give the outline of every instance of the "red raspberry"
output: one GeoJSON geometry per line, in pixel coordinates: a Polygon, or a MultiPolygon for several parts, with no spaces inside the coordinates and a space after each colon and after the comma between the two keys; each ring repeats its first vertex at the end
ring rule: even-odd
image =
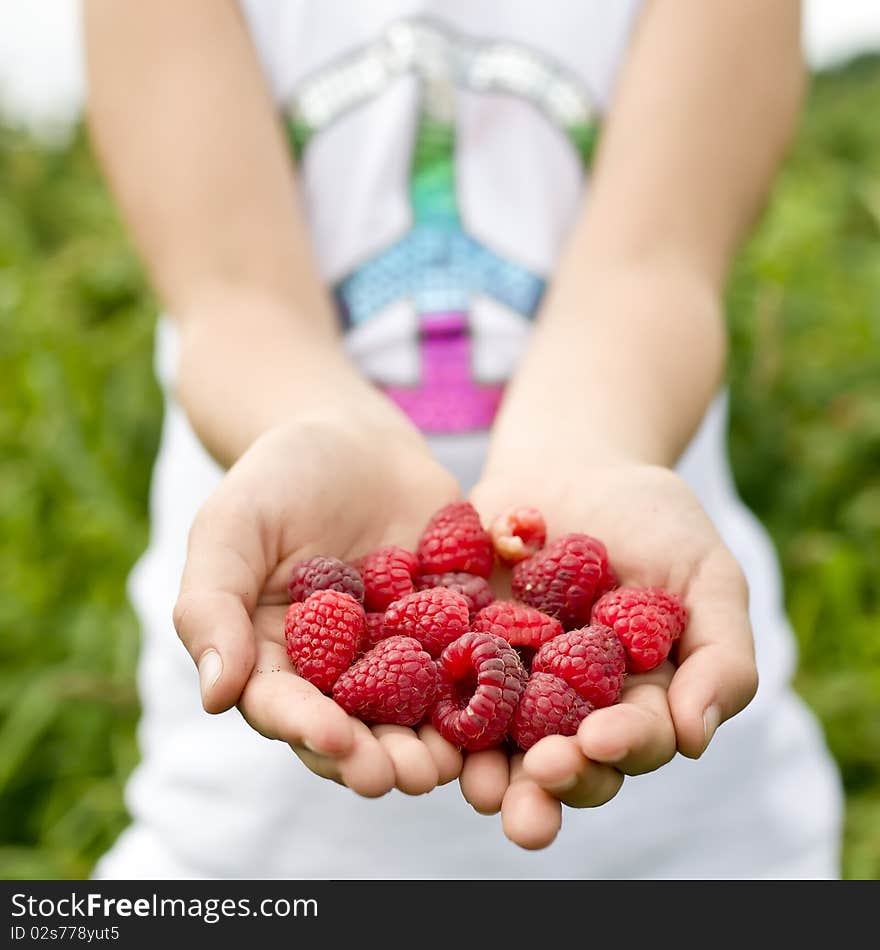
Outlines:
{"type": "Polygon", "coordinates": [[[379,642],[386,638],[383,629],[384,613],[372,612],[365,615],[365,629],[361,647],[362,652],[366,652],[374,647],[379,642]]]}
{"type": "Polygon", "coordinates": [[[544,546],[547,534],[546,525],[543,515],[537,509],[529,507],[513,507],[495,519],[489,529],[496,555],[505,564],[512,565],[532,556],[544,546]]]}
{"type": "Polygon", "coordinates": [[[487,578],[491,573],[494,557],[490,537],[481,524],[478,513],[469,502],[459,502],[445,506],[433,515],[421,537],[417,550],[422,574],[430,574],[460,571],[475,574],[487,578]]]}
{"type": "Polygon", "coordinates": [[[532,663],[532,675],[541,672],[550,673],[561,678],[596,708],[609,706],[619,701],[626,670],[626,656],[623,646],[612,629],[596,624],[582,629],[564,633],[543,645],[536,654],[532,663]]]}
{"type": "Polygon", "coordinates": [[[515,708],[525,687],[527,674],[516,652],[504,639],[485,633],[468,632],[445,648],[438,663],[439,673],[437,699],[432,710],[432,724],[447,740],[470,751],[476,751],[498,745],[503,741],[515,708]]]}
{"type": "Polygon", "coordinates": [[[512,718],[509,731],[510,736],[523,750],[527,750],[540,739],[549,735],[573,736],[577,731],[579,724],[594,707],[572,687],[555,675],[539,672],[531,675],[512,718]]]}
{"type": "Polygon", "coordinates": [[[413,726],[420,722],[435,699],[437,684],[437,665],[414,638],[395,636],[383,640],[370,650],[338,679],[333,690],[333,698],[344,710],[366,722],[413,726]]]}
{"type": "Polygon", "coordinates": [[[400,547],[388,546],[374,551],[364,557],[358,562],[365,589],[364,603],[367,611],[376,612],[384,612],[391,603],[414,590],[413,579],[419,565],[414,554],[400,547]]]}
{"type": "Polygon", "coordinates": [[[487,632],[503,638],[515,646],[537,648],[547,641],[557,636],[563,632],[562,626],[558,620],[543,613],[535,608],[513,601],[496,601],[480,611],[472,622],[471,629],[480,632],[487,632]]]}
{"type": "Polygon", "coordinates": [[[592,613],[593,622],[605,624],[613,629],[626,649],[629,668],[635,672],[646,672],[660,665],[668,656],[673,641],[681,635],[687,623],[687,610],[678,597],[660,588],[620,588],[603,595],[594,605],[592,613]]]}
{"type": "Polygon", "coordinates": [[[446,588],[433,588],[429,590],[413,592],[390,605],[384,615],[383,636],[403,635],[415,638],[432,657],[437,658],[446,646],[468,631],[469,621],[468,602],[464,596],[446,588]]]}
{"type": "Polygon", "coordinates": [[[516,598],[560,620],[564,628],[571,629],[588,623],[591,608],[603,583],[607,583],[609,567],[606,548],[601,541],[583,534],[568,534],[556,540],[532,557],[515,565],[512,574],[512,591],[516,598]]]}
{"type": "Polygon", "coordinates": [[[286,613],[284,629],[288,655],[299,675],[308,680],[325,693],[329,693],[337,679],[352,664],[364,634],[365,618],[363,607],[349,594],[333,590],[324,590],[310,595],[304,602],[291,604],[286,613]]]}
{"type": "Polygon", "coordinates": [[[493,602],[494,596],[487,580],[480,576],[463,572],[448,572],[440,574],[429,574],[423,575],[417,579],[416,586],[419,591],[437,587],[446,588],[462,595],[468,602],[470,613],[472,617],[484,607],[493,602]]]}
{"type": "Polygon", "coordinates": [[[356,600],[362,603],[364,598],[364,586],[360,575],[355,568],[336,558],[318,555],[293,567],[288,587],[288,591],[291,602],[301,602],[313,593],[320,590],[336,590],[350,594],[356,600]]]}

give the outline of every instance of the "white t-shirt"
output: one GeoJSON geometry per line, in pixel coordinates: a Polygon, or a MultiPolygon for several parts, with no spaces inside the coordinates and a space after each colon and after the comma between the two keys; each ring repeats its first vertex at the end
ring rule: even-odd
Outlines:
{"type": "MultiPolygon", "coordinates": [[[[310,228],[323,276],[334,289],[355,361],[429,434],[432,448],[468,488],[478,475],[494,410],[528,338],[531,320],[582,196],[597,121],[607,105],[640,4],[634,1],[560,0],[540,7],[530,0],[369,0],[245,0],[241,4],[274,97],[288,118],[299,160],[310,228]]],[[[194,668],[174,634],[171,619],[191,519],[221,476],[169,394],[152,492],[151,545],[131,576],[130,591],[144,629],[139,681],[144,709],[139,736],[143,759],[127,790],[134,824],[97,869],[101,876],[335,877],[814,877],[835,875],[840,799],[837,777],[812,718],[788,690],[794,663],[793,639],[783,610],[778,566],[767,536],[736,495],[726,456],[726,403],[719,396],[681,462],[681,469],[747,573],[762,686],[751,708],[721,729],[709,752],[698,764],[679,757],[657,773],[628,780],[616,800],[600,809],[566,813],[564,829],[553,847],[532,855],[505,840],[498,819],[477,816],[452,785],[415,800],[396,793],[368,802],[307,772],[284,744],[262,739],[234,712],[210,718],[201,709],[194,668]]],[[[157,368],[167,392],[175,372],[176,331],[163,319],[158,332],[157,368]]]]}

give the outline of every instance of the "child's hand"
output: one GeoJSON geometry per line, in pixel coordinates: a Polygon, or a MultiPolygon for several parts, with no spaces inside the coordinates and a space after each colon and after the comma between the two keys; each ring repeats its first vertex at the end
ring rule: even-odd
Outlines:
{"type": "Polygon", "coordinates": [[[550,844],[561,826],[561,802],[576,808],[602,805],[617,793],[625,776],[652,771],[669,761],[677,750],[693,759],[702,755],[718,725],[749,704],[758,686],[748,608],[748,592],[743,574],[698,502],[682,480],[667,468],[626,462],[554,473],[549,459],[539,468],[513,467],[511,476],[486,479],[475,488],[472,499],[486,523],[513,504],[533,505],[545,513],[549,537],[580,530],[604,540],[622,585],[663,587],[682,595],[689,612],[689,623],[677,647],[677,669],[668,662],[650,673],[628,677],[621,703],[589,714],[574,737],[548,736],[508,765],[504,754],[494,751],[467,756],[461,778],[463,795],[481,812],[501,811],[505,834],[523,847],[540,848],[550,844]]]}
{"type": "Polygon", "coordinates": [[[432,460],[418,435],[395,421],[374,425],[325,417],[297,422],[267,432],[241,457],[200,512],[192,528],[181,591],[174,613],[176,629],[198,667],[205,710],[218,713],[236,704],[249,723],[266,737],[286,741],[313,772],[342,783],[364,796],[380,796],[395,786],[411,794],[423,793],[458,776],[462,762],[459,752],[428,725],[419,731],[393,726],[367,727],[294,673],[285,650],[283,627],[290,570],[294,563],[319,553],[351,559],[385,544],[413,545],[429,515],[458,496],[455,481],[432,460]]]}

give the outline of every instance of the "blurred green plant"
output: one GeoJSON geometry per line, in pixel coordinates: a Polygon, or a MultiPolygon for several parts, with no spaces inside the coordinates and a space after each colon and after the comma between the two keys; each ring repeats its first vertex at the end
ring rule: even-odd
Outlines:
{"type": "Polygon", "coordinates": [[[730,285],[732,414],[731,453],[740,492],[771,531],[784,566],[788,610],[798,636],[802,656],[796,686],[822,720],[830,746],[842,770],[848,801],[844,865],[848,877],[880,878],[880,125],[873,116],[880,98],[880,57],[865,57],[814,81],[794,154],[781,175],[770,206],[755,235],[740,256],[730,285]]]}
{"type": "MultiPolygon", "coordinates": [[[[134,669],[138,630],[124,593],[126,574],[147,542],[147,488],[161,420],[161,400],[150,369],[155,307],[80,130],[63,146],[42,145],[22,132],[0,126],[0,677],[0,878],[83,877],[127,821],[122,795],[123,782],[136,761],[134,669]]],[[[874,118],[880,97],[880,58],[868,58],[815,80],[798,142],[759,228],[739,259],[730,287],[732,419],[731,452],[741,493],[771,530],[784,564],[788,606],[802,649],[797,686],[821,718],[845,782],[848,797],[845,859],[847,877],[880,878],[880,339],[880,126],[874,118]]]]}
{"type": "Polygon", "coordinates": [[[134,729],[137,707],[133,676],[138,641],[136,624],[125,598],[125,575],[147,541],[146,503],[151,463],[157,444],[161,407],[151,370],[151,342],[154,311],[137,265],[80,132],[67,147],[43,147],[21,133],[0,127],[0,576],[0,874],[5,877],[83,877],[126,822],[121,785],[136,760],[134,729]]]}

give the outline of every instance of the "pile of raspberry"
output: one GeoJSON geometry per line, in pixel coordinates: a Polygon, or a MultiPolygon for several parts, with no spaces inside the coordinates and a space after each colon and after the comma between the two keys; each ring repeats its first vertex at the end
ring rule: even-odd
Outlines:
{"type": "Polygon", "coordinates": [[[351,565],[333,557],[317,556],[294,566],[288,587],[291,601],[285,620],[286,649],[297,673],[334,698],[343,709],[365,722],[416,726],[429,721],[451,743],[471,752],[510,743],[525,751],[547,734],[573,735],[589,712],[619,702],[627,672],[647,672],[663,662],[687,623],[687,612],[678,597],[660,588],[620,587],[601,540],[575,532],[547,543],[544,517],[534,508],[515,508],[498,517],[487,532],[472,504],[459,501],[433,514],[414,553],[397,546],[381,547],[351,565]],[[488,580],[497,563],[511,568],[512,600],[496,600],[488,580]]]}

